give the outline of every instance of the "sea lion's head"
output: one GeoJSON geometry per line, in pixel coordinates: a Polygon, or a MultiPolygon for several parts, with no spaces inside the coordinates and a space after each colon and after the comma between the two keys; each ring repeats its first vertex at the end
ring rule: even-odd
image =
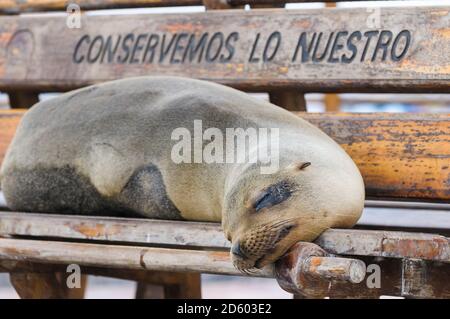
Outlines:
{"type": "Polygon", "coordinates": [[[347,154],[338,152],[337,157],[330,161],[318,160],[295,161],[281,168],[274,174],[258,174],[256,170],[251,170],[242,176],[229,193],[225,202],[223,224],[224,231],[228,239],[232,242],[231,255],[235,267],[243,271],[247,271],[252,268],[260,268],[275,261],[285,253],[292,245],[299,241],[312,241],[328,228],[351,227],[355,224],[361,215],[364,203],[364,185],[359,170],[347,154]]]}

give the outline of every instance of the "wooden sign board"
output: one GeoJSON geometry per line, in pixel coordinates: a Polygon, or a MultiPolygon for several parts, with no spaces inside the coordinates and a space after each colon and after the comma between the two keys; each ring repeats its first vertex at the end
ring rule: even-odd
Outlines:
{"type": "Polygon", "coordinates": [[[275,89],[282,87],[298,88],[307,91],[433,91],[448,92],[450,87],[450,7],[411,7],[407,8],[356,9],[280,10],[231,10],[190,14],[88,15],[82,14],[79,21],[77,15],[62,14],[57,16],[0,16],[0,89],[43,89],[64,90],[97,82],[132,76],[153,75],[175,75],[206,79],[250,90],[275,89]]]}

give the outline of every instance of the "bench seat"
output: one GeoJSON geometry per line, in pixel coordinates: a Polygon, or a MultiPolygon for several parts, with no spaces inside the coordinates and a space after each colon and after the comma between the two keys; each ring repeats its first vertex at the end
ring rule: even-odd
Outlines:
{"type": "MultiPolygon", "coordinates": [[[[215,223],[208,223],[124,218],[67,216],[9,212],[0,212],[0,270],[11,272],[30,270],[26,263],[38,264],[37,268],[56,267],[60,265],[76,264],[81,266],[84,274],[106,274],[114,276],[112,270],[139,271],[176,271],[276,278],[282,287],[286,280],[284,273],[288,268],[292,272],[292,265],[287,265],[283,258],[276,265],[275,269],[272,265],[250,273],[240,272],[232,266],[229,256],[229,242],[224,238],[220,225],[215,223]]],[[[366,283],[345,283],[341,281],[332,281],[325,291],[315,291],[315,296],[332,296],[336,297],[353,296],[347,291],[355,289],[359,297],[386,294],[414,297],[450,297],[450,289],[441,283],[450,278],[450,238],[434,234],[385,231],[330,229],[323,233],[315,242],[326,251],[344,262],[340,257],[354,258],[356,255],[368,264],[375,263],[382,268],[381,279],[386,286],[375,290],[367,288],[366,283]],[[407,282],[398,272],[410,273],[411,262],[421,262],[413,270],[427,273],[426,286],[433,286],[432,290],[419,287],[425,283],[415,278],[407,282]],[[412,285],[415,289],[406,291],[412,285]]],[[[291,292],[304,293],[300,290],[291,292]]]]}

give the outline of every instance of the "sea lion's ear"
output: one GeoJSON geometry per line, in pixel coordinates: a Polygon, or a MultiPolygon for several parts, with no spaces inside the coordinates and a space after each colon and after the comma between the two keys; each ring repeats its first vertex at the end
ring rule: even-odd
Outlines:
{"type": "Polygon", "coordinates": [[[278,204],[284,201],[290,197],[293,191],[292,187],[289,183],[285,181],[281,181],[268,187],[257,196],[252,205],[256,212],[258,212],[264,208],[268,208],[278,204]]]}
{"type": "Polygon", "coordinates": [[[288,168],[294,170],[299,171],[303,170],[312,164],[310,163],[312,162],[296,162],[288,166],[288,168]]]}
{"type": "Polygon", "coordinates": [[[299,166],[298,164],[298,169],[301,170],[302,170],[311,165],[311,162],[305,162],[301,163],[299,166]]]}

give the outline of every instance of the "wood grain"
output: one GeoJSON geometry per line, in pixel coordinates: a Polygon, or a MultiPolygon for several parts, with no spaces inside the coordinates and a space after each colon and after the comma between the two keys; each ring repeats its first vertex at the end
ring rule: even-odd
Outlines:
{"type": "Polygon", "coordinates": [[[10,275],[10,281],[20,298],[25,299],[83,299],[87,283],[87,277],[83,275],[81,278],[81,287],[71,289],[67,287],[66,282],[67,273],[59,272],[55,273],[11,272],[10,275]]]}
{"type": "MultiPolygon", "coordinates": [[[[0,239],[0,262],[9,261],[67,265],[74,263],[82,266],[126,270],[151,270],[180,271],[237,275],[245,275],[233,267],[230,261],[228,252],[219,251],[191,250],[129,246],[105,245],[86,243],[78,243],[13,239],[0,239]]],[[[407,296],[436,297],[449,297],[448,285],[441,285],[449,276],[449,264],[430,263],[429,268],[423,280],[415,281],[413,276],[409,276],[408,287],[423,285],[432,289],[410,289],[406,291],[403,286],[400,292],[407,292],[407,296]]],[[[358,284],[335,280],[331,277],[324,278],[319,276],[323,271],[317,271],[316,267],[301,267],[300,274],[307,277],[314,273],[314,277],[332,281],[319,291],[311,290],[314,295],[319,293],[325,296],[332,292],[337,293],[350,290],[359,286],[358,292],[363,295],[368,295],[366,289],[364,294],[360,290],[364,290],[365,280],[358,284]]],[[[283,269],[288,273],[296,271],[296,262],[306,261],[302,259],[292,260],[293,254],[283,257],[289,259],[285,263],[279,262],[275,267],[268,266],[261,270],[256,270],[248,275],[260,277],[278,277],[283,269]]],[[[314,262],[322,267],[326,267],[328,276],[336,266],[330,264],[330,260],[337,260],[341,268],[342,267],[343,258],[314,257],[314,262]],[[321,259],[327,259],[326,265],[321,262],[321,259]]],[[[290,290],[300,294],[302,286],[296,291],[297,277],[283,276],[284,287],[288,286],[290,290]],[[290,285],[286,280],[295,280],[290,285]]],[[[384,286],[389,285],[391,281],[401,278],[397,272],[395,278],[387,278],[383,270],[380,275],[384,286]]],[[[402,258],[389,261],[401,262],[402,258]]],[[[355,260],[359,268],[363,264],[355,260]]],[[[375,290],[369,295],[377,294],[375,290]]],[[[383,261],[377,260],[377,264],[383,261]]],[[[348,266],[343,268],[349,270],[348,266]]]]}
{"type": "Polygon", "coordinates": [[[0,166],[5,154],[8,146],[12,140],[17,127],[24,112],[23,110],[0,110],[0,166]]]}
{"type": "Polygon", "coordinates": [[[145,281],[139,281],[137,284],[136,295],[136,299],[201,299],[201,277],[199,273],[173,272],[157,271],[153,271],[148,274],[161,282],[165,282],[162,286],[155,283],[148,283],[145,281]]]}
{"type": "Polygon", "coordinates": [[[105,16],[81,15],[81,28],[70,29],[66,24],[66,16],[0,16],[0,90],[65,90],[103,81],[132,76],[151,75],[177,75],[210,80],[253,91],[266,91],[284,88],[299,89],[303,91],[354,91],[448,92],[450,85],[450,20],[449,7],[412,7],[407,9],[401,8],[384,8],[380,12],[380,25],[375,27],[368,23],[373,13],[365,8],[331,8],[312,10],[259,9],[250,11],[236,10],[215,10],[204,13],[154,15],[150,14],[105,16]],[[303,57],[307,44],[312,47],[313,36],[319,45],[316,53],[317,61],[313,61],[313,49],[303,57]],[[196,44],[203,43],[202,49],[191,54],[189,42],[191,38],[196,44]],[[386,54],[376,44],[388,42],[386,54]],[[303,32],[306,38],[303,46],[298,46],[303,32]],[[353,55],[349,42],[357,49],[353,55]],[[324,59],[318,59],[325,50],[324,59]]]}
{"type": "Polygon", "coordinates": [[[75,1],[63,0],[2,0],[0,3],[0,12],[9,13],[31,12],[44,11],[65,11],[69,3],[76,3],[83,10],[103,9],[122,8],[153,7],[181,6],[202,5],[202,0],[79,0],[75,1]]]}
{"type": "MultiPolygon", "coordinates": [[[[228,250],[231,244],[225,239],[220,224],[210,223],[140,219],[71,216],[8,212],[0,212],[0,236],[24,236],[39,239],[47,238],[96,241],[114,243],[141,245],[164,245],[180,248],[199,247],[209,249],[228,250]]],[[[450,262],[450,243],[448,238],[439,235],[405,232],[340,229],[331,229],[324,232],[315,242],[328,252],[332,254],[400,258],[417,258],[435,261],[450,262]]]]}
{"type": "MultiPolygon", "coordinates": [[[[444,263],[426,262],[426,280],[425,285],[422,279],[414,282],[405,278],[401,275],[409,272],[411,267],[404,268],[404,262],[409,260],[405,259],[370,257],[360,257],[360,260],[364,261],[366,265],[379,265],[381,270],[381,287],[378,289],[369,288],[366,281],[371,272],[367,272],[365,280],[358,284],[335,281],[328,287],[328,291],[322,291],[317,293],[324,293],[322,297],[328,296],[332,298],[379,298],[380,295],[399,296],[406,292],[408,297],[437,298],[450,298],[450,288],[448,284],[450,273],[450,264],[444,263]],[[404,289],[408,287],[414,287],[419,289],[404,289]]],[[[159,272],[140,270],[95,267],[82,265],[82,273],[86,275],[104,276],[128,280],[132,280],[151,283],[158,283],[170,285],[176,284],[179,278],[171,276],[158,277],[159,272]]],[[[46,274],[58,272],[65,272],[67,267],[63,264],[55,264],[33,263],[25,261],[3,260],[0,259],[0,272],[31,273],[35,273],[46,274]]]]}
{"type": "Polygon", "coordinates": [[[448,202],[450,198],[450,118],[448,114],[370,113],[366,114],[342,113],[307,113],[299,115],[320,128],[342,146],[357,164],[364,178],[368,197],[398,197],[435,199],[448,202]]]}
{"type": "MultiPolygon", "coordinates": [[[[147,7],[187,6],[195,5],[199,6],[203,4],[202,0],[77,0],[76,2],[82,10],[105,9],[124,8],[147,7]]],[[[43,11],[60,10],[65,11],[67,4],[74,1],[64,0],[2,0],[0,3],[0,12],[9,13],[14,13],[36,11],[43,11]]],[[[214,2],[220,2],[228,4],[230,6],[241,6],[246,4],[257,5],[278,6],[287,3],[317,2],[317,0],[214,0],[214,2]]],[[[359,0],[320,0],[323,2],[356,1],[359,0]]]]}
{"type": "MultiPolygon", "coordinates": [[[[402,198],[449,202],[450,196],[450,120],[449,114],[418,114],[384,113],[357,114],[353,113],[304,113],[298,112],[296,114],[322,129],[346,150],[359,167],[365,181],[367,197],[402,198]]],[[[8,111],[0,111],[0,163],[22,115],[23,111],[8,111]]]]}
{"type": "MultiPolygon", "coordinates": [[[[57,264],[76,264],[90,266],[123,269],[138,269],[162,271],[214,273],[218,274],[243,275],[231,263],[228,251],[219,251],[193,250],[166,248],[108,245],[85,243],[78,243],[47,241],[12,239],[0,238],[0,259],[57,264]]],[[[261,277],[273,277],[273,267],[269,266],[261,270],[256,271],[254,275],[261,277]]]]}

